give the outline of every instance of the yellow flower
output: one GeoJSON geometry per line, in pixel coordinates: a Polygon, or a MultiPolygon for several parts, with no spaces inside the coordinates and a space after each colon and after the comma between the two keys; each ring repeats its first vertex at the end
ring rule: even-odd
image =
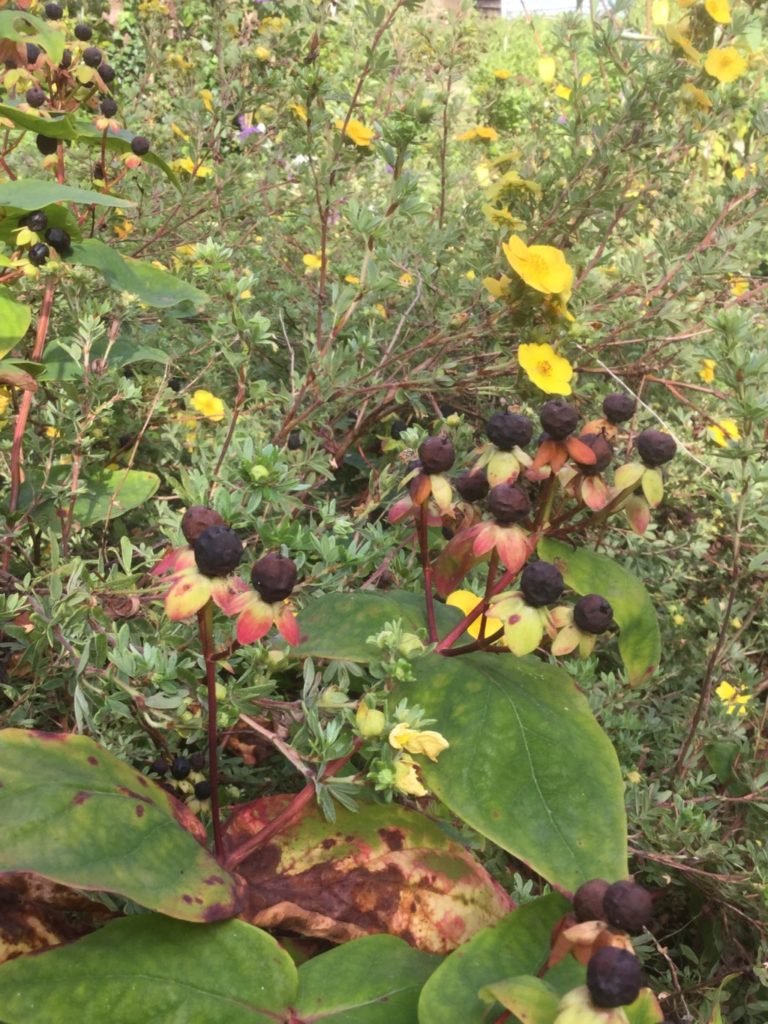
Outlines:
{"type": "Polygon", "coordinates": [[[493,72],[494,77],[499,80],[504,80],[508,79],[511,75],[510,71],[506,69],[495,69],[493,72]]]}
{"type": "Polygon", "coordinates": [[[405,272],[399,276],[399,283],[402,287],[406,288],[410,287],[413,283],[413,278],[411,274],[407,272],[405,272]]]}
{"type": "Polygon", "coordinates": [[[533,384],[547,394],[569,395],[572,391],[570,381],[573,376],[573,368],[566,358],[558,355],[548,343],[542,344],[521,344],[518,349],[518,362],[533,384]]]}
{"type": "Polygon", "coordinates": [[[572,93],[572,89],[562,84],[558,84],[555,88],[555,94],[561,99],[566,101],[570,99],[572,93]]]}
{"type": "Polygon", "coordinates": [[[486,189],[486,195],[491,201],[495,201],[510,191],[517,189],[523,189],[529,191],[538,199],[542,194],[542,188],[537,182],[523,178],[516,170],[510,170],[505,173],[496,183],[486,189]]]}
{"type": "Polygon", "coordinates": [[[7,388],[0,388],[0,416],[2,416],[6,413],[11,401],[10,393],[7,388]]]}
{"type": "Polygon", "coordinates": [[[706,93],[700,88],[690,83],[684,83],[680,90],[681,95],[684,101],[696,106],[700,109],[705,110],[711,110],[713,105],[712,102],[706,93]]]}
{"type": "Polygon", "coordinates": [[[190,401],[191,407],[205,418],[215,422],[219,422],[224,419],[224,404],[222,400],[206,390],[199,389],[194,392],[190,401]]]}
{"type": "Polygon", "coordinates": [[[705,0],[705,8],[707,12],[713,20],[721,24],[728,24],[731,20],[731,14],[729,0],[705,0]]]}
{"type": "Polygon", "coordinates": [[[737,425],[735,421],[731,419],[725,419],[718,422],[717,425],[709,426],[707,430],[710,437],[717,444],[722,447],[728,447],[730,440],[737,441],[741,440],[741,436],[737,425]]]}
{"type": "Polygon", "coordinates": [[[375,136],[374,130],[367,127],[357,119],[351,118],[345,128],[343,119],[337,119],[334,126],[340,131],[344,131],[345,136],[351,140],[355,145],[362,148],[369,147],[375,136]]]}
{"type": "Polygon", "coordinates": [[[198,177],[203,178],[213,175],[212,169],[203,165],[196,165],[194,161],[189,157],[183,157],[172,161],[170,165],[173,170],[181,170],[189,174],[198,177]]]}
{"type": "Polygon", "coordinates": [[[636,785],[640,784],[642,781],[642,776],[638,771],[632,770],[627,775],[627,779],[631,784],[636,785]]]}
{"type": "Polygon", "coordinates": [[[705,71],[710,75],[715,78],[722,84],[732,83],[747,71],[747,63],[735,47],[730,46],[722,48],[713,48],[708,53],[704,65],[705,71]]]}
{"type": "Polygon", "coordinates": [[[654,26],[662,26],[667,24],[670,20],[669,0],[653,0],[651,10],[652,22],[654,26]]]}
{"type": "Polygon", "coordinates": [[[239,293],[239,298],[242,300],[249,300],[253,298],[253,294],[251,289],[247,288],[239,293]]]}
{"type": "Polygon", "coordinates": [[[406,756],[401,756],[394,763],[395,776],[394,785],[399,791],[411,796],[420,797],[425,797],[429,793],[419,780],[417,772],[417,765],[412,759],[406,756]]]}
{"type": "Polygon", "coordinates": [[[474,270],[470,269],[465,273],[465,277],[470,281],[474,281],[476,277],[476,274],[474,270]]]}
{"type": "Polygon", "coordinates": [[[303,104],[296,102],[289,103],[289,109],[294,113],[296,117],[305,122],[308,120],[308,116],[306,108],[303,104]]]}
{"type": "Polygon", "coordinates": [[[537,69],[540,80],[545,84],[551,84],[554,80],[556,72],[556,62],[554,57],[546,55],[542,55],[538,60],[537,65],[537,69]]]}
{"type": "Polygon", "coordinates": [[[211,113],[214,113],[213,98],[211,91],[207,89],[202,89],[198,94],[200,99],[201,99],[206,110],[211,113]]]}
{"type": "Polygon", "coordinates": [[[371,708],[362,700],[356,712],[356,724],[358,731],[363,738],[374,738],[380,736],[384,729],[386,721],[385,715],[379,710],[371,708]]]}
{"type": "Polygon", "coordinates": [[[489,276],[484,278],[482,283],[488,291],[494,300],[504,297],[509,291],[511,280],[508,276],[503,275],[498,279],[489,276]]]}
{"type": "Polygon", "coordinates": [[[706,383],[712,383],[715,378],[715,373],[716,361],[712,359],[704,359],[702,368],[698,373],[701,380],[706,383]]]}
{"type": "Polygon", "coordinates": [[[384,319],[388,319],[389,315],[386,308],[383,304],[379,302],[372,307],[379,316],[384,319]]]}
{"type": "Polygon", "coordinates": [[[502,248],[510,265],[526,284],[538,291],[548,294],[557,294],[570,288],[573,281],[573,269],[567,264],[563,252],[555,247],[544,245],[528,246],[518,235],[512,235],[507,243],[503,244],[502,248]]]}
{"type": "Polygon", "coordinates": [[[749,290],[750,286],[750,281],[744,278],[738,277],[734,277],[730,284],[730,292],[735,297],[739,297],[749,290]]]}
{"type": "Polygon", "coordinates": [[[272,55],[271,51],[267,47],[261,46],[257,46],[254,52],[257,59],[263,62],[267,62],[271,59],[272,55]]]}
{"type": "Polygon", "coordinates": [[[580,81],[581,88],[586,88],[591,82],[593,78],[592,73],[586,72],[582,74],[580,81]]]}
{"type": "Polygon", "coordinates": [[[320,253],[305,253],[302,258],[304,264],[306,268],[306,273],[312,273],[316,270],[319,270],[322,266],[322,258],[320,253]]]}
{"type": "Polygon", "coordinates": [[[673,616],[673,621],[675,625],[680,626],[685,623],[685,617],[678,613],[673,616]]]}
{"type": "Polygon", "coordinates": [[[349,274],[344,277],[345,282],[351,284],[356,285],[360,285],[360,279],[357,275],[349,274]]]}
{"type": "Polygon", "coordinates": [[[752,700],[752,696],[744,693],[745,687],[742,686],[737,688],[728,682],[723,680],[716,689],[715,692],[725,706],[729,715],[735,713],[739,715],[745,715],[747,712],[747,704],[752,700]]]}
{"type": "Polygon", "coordinates": [[[54,426],[47,426],[44,432],[46,437],[54,439],[60,436],[60,431],[54,426]]]}
{"type": "MultiPolygon", "coordinates": [[[[171,127],[172,132],[183,140],[188,142],[190,140],[190,136],[186,133],[176,124],[172,122],[171,127]]],[[[204,91],[208,92],[207,90],[204,91]]]]}
{"type": "Polygon", "coordinates": [[[113,225],[113,232],[122,240],[126,238],[133,233],[135,227],[133,223],[125,219],[121,224],[117,224],[113,225]]]}
{"type": "MultiPolygon", "coordinates": [[[[446,599],[446,605],[458,608],[465,616],[471,613],[482,599],[469,590],[458,590],[451,593],[446,599]]],[[[489,616],[486,620],[485,636],[489,637],[503,627],[500,620],[489,616]]],[[[474,638],[479,638],[481,617],[477,617],[466,629],[474,638]]]]}
{"type": "Polygon", "coordinates": [[[496,208],[489,204],[482,205],[482,211],[486,218],[493,224],[497,226],[509,224],[513,230],[524,230],[526,226],[524,221],[514,216],[507,207],[496,208]]]}
{"type": "Polygon", "coordinates": [[[389,743],[395,750],[404,750],[411,754],[426,755],[431,761],[436,762],[439,754],[450,746],[449,742],[438,732],[431,730],[419,730],[413,729],[406,723],[400,723],[389,732],[389,743]]]}
{"type": "Polygon", "coordinates": [[[456,141],[468,141],[476,139],[490,142],[498,140],[498,133],[493,127],[478,125],[456,136],[456,141]]]}
{"type": "Polygon", "coordinates": [[[690,60],[698,64],[700,57],[699,51],[695,49],[690,40],[685,36],[672,24],[665,25],[665,33],[669,42],[679,47],[686,55],[690,60]]]}

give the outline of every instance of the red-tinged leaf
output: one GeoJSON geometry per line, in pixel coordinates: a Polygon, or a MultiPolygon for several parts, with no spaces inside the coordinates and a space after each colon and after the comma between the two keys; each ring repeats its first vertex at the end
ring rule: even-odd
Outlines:
{"type": "Polygon", "coordinates": [[[239,613],[237,621],[236,633],[238,642],[244,645],[253,643],[262,638],[269,632],[274,620],[272,606],[261,600],[256,592],[252,591],[237,598],[233,605],[235,611],[239,613]]]}
{"type": "Polygon", "coordinates": [[[576,437],[570,437],[565,440],[564,444],[568,454],[575,461],[583,465],[594,465],[596,461],[596,455],[593,449],[576,437]]]}
{"type": "Polygon", "coordinates": [[[474,539],[472,550],[473,555],[478,558],[488,555],[492,549],[496,546],[497,535],[502,528],[497,526],[494,522],[489,521],[479,524],[474,539]]]}
{"type": "Polygon", "coordinates": [[[390,523],[395,524],[406,518],[411,512],[413,508],[413,503],[410,497],[405,497],[396,502],[389,510],[387,517],[390,523]]]}
{"type": "MultiPolygon", "coordinates": [[[[337,807],[335,823],[329,824],[317,807],[309,808],[295,824],[280,832],[242,862],[237,871],[247,880],[246,908],[240,916],[251,923],[344,942],[369,934],[388,933],[405,939],[411,945],[428,952],[446,953],[472,936],[478,930],[501,919],[511,906],[509,897],[462,845],[450,840],[442,830],[419,813],[393,805],[363,805],[356,813],[337,807]]],[[[225,847],[229,852],[254,835],[288,806],[291,796],[273,796],[241,807],[226,824],[225,847]]]]}
{"type": "Polygon", "coordinates": [[[639,535],[643,535],[646,531],[651,521],[650,509],[645,499],[639,496],[632,495],[625,500],[624,508],[632,530],[639,535]]]}
{"type": "Polygon", "coordinates": [[[235,602],[239,596],[250,591],[250,587],[239,577],[233,576],[222,578],[211,578],[211,597],[219,609],[229,616],[236,614],[235,602]]]}
{"type": "Polygon", "coordinates": [[[182,547],[169,550],[151,571],[152,575],[162,575],[169,572],[175,573],[193,567],[195,563],[195,559],[194,552],[191,547],[182,547]]]}
{"type": "Polygon", "coordinates": [[[430,477],[425,474],[421,473],[409,482],[409,492],[414,505],[422,506],[428,499],[431,493],[431,484],[430,477]]]}
{"type": "Polygon", "coordinates": [[[555,443],[553,452],[549,463],[553,474],[557,474],[566,463],[568,456],[567,448],[561,443],[555,443]]]}
{"type": "Polygon", "coordinates": [[[532,552],[534,546],[532,540],[520,527],[514,526],[496,528],[496,548],[502,562],[509,572],[516,572],[522,568],[532,552]]]}
{"type": "Polygon", "coordinates": [[[609,492],[607,486],[600,476],[585,476],[582,482],[581,489],[581,496],[588,508],[594,511],[598,511],[602,509],[607,505],[609,498],[609,492]]]}
{"type": "Polygon", "coordinates": [[[557,443],[549,439],[544,441],[540,444],[530,468],[532,470],[537,470],[551,464],[552,459],[557,451],[557,443]]]}
{"type": "Polygon", "coordinates": [[[181,621],[193,615],[202,609],[210,598],[211,592],[211,580],[199,573],[192,570],[178,579],[171,587],[165,599],[165,605],[166,613],[171,621],[181,621]]]}
{"type": "Polygon", "coordinates": [[[18,367],[13,366],[10,362],[5,364],[0,364],[0,385],[6,385],[19,388],[23,390],[34,392],[38,386],[36,380],[28,373],[18,367]]]}
{"type": "Polygon", "coordinates": [[[275,623],[280,633],[289,645],[294,646],[299,644],[301,637],[299,625],[294,613],[290,606],[284,605],[275,615],[275,623]]]}
{"type": "Polygon", "coordinates": [[[483,524],[478,524],[468,529],[458,532],[440,553],[433,566],[433,581],[437,592],[440,597],[445,598],[456,589],[470,570],[482,560],[482,556],[476,556],[473,552],[473,546],[476,536],[483,524]]]}

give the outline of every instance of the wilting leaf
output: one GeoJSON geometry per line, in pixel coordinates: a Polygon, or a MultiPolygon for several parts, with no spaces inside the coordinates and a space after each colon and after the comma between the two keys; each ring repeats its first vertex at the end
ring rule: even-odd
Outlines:
{"type": "Polygon", "coordinates": [[[37,383],[34,377],[14,361],[0,359],[0,385],[5,385],[19,388],[24,390],[33,391],[37,390],[37,383]]]}
{"type": "Polygon", "coordinates": [[[630,1024],[661,1024],[664,1018],[664,1014],[654,993],[650,989],[646,988],[641,990],[637,1000],[630,1005],[624,1007],[624,1011],[630,1024]]]}
{"type": "Polygon", "coordinates": [[[469,571],[476,565],[485,560],[488,556],[475,557],[472,550],[476,534],[474,531],[465,530],[456,534],[443,549],[433,565],[435,587],[439,595],[444,598],[457,588],[469,571]]]}
{"type": "Polygon", "coordinates": [[[532,975],[521,975],[483,987],[479,992],[480,998],[491,1003],[495,1001],[512,1012],[514,1019],[522,1024],[553,1024],[558,1012],[559,997],[549,984],[541,979],[532,975]]]}
{"type": "Polygon", "coordinates": [[[43,19],[28,13],[15,10],[0,12],[0,39],[8,39],[24,43],[31,42],[39,44],[45,51],[54,64],[59,64],[62,60],[65,44],[65,38],[62,32],[55,29],[43,19]]]}
{"type": "MultiPolygon", "coordinates": [[[[547,960],[551,929],[570,906],[561,896],[551,894],[528,903],[510,914],[495,926],[484,929],[446,958],[425,983],[419,1001],[419,1024],[486,1024],[497,1019],[503,1010],[498,1003],[493,1010],[478,994],[484,987],[498,982],[499,978],[536,973],[547,960]]],[[[584,981],[584,969],[573,960],[565,960],[546,974],[547,982],[560,996],[584,981]]]]}
{"type": "Polygon", "coordinates": [[[119,208],[135,206],[135,202],[125,198],[106,195],[97,192],[60,184],[54,181],[30,178],[25,178],[14,181],[0,181],[0,206],[10,206],[29,211],[41,209],[51,204],[61,202],[70,202],[119,208]]]}
{"type": "Polygon", "coordinates": [[[75,891],[33,874],[21,873],[0,877],[0,964],[18,956],[41,951],[61,943],[73,941],[100,926],[114,915],[103,904],[89,899],[75,891]]]}
{"type": "Polygon", "coordinates": [[[400,687],[394,694],[422,707],[451,745],[434,764],[420,758],[425,783],[462,819],[553,882],[572,890],[590,877],[621,878],[627,876],[625,815],[622,776],[614,748],[590,711],[588,703],[565,671],[532,658],[476,653],[455,659],[429,654],[413,661],[414,681],[400,687]]]}
{"type": "Polygon", "coordinates": [[[375,935],[352,941],[309,960],[299,968],[299,997],[295,1008],[297,1023],[321,1019],[332,1024],[417,1024],[417,1007],[420,988],[441,961],[437,957],[415,950],[400,939],[387,935],[375,935]]]}
{"type": "Polygon", "coordinates": [[[620,628],[618,644],[631,687],[649,680],[658,667],[661,654],[660,632],[655,609],[648,593],[642,582],[612,559],[586,549],[573,549],[569,545],[550,539],[543,539],[537,547],[541,558],[557,564],[561,569],[566,583],[580,594],[598,593],[608,600],[614,610],[614,617],[620,628]]]}
{"type": "Polygon", "coordinates": [[[28,306],[16,300],[8,288],[0,286],[0,358],[6,355],[24,336],[29,327],[31,320],[31,311],[28,306]]]}
{"type": "MultiPolygon", "coordinates": [[[[329,824],[317,807],[310,808],[297,823],[279,833],[245,860],[237,869],[249,883],[241,916],[252,923],[342,942],[371,933],[388,932],[425,951],[443,953],[456,947],[479,929],[502,917],[511,908],[510,898],[462,846],[448,838],[441,829],[418,813],[394,804],[361,806],[358,813],[339,808],[335,823],[329,824]]],[[[227,823],[225,845],[230,852],[285,809],[291,797],[272,796],[242,807],[227,823]]]]}
{"type": "Polygon", "coordinates": [[[113,289],[133,294],[139,302],[157,308],[169,309],[178,306],[177,315],[193,315],[209,300],[205,293],[169,273],[146,262],[124,258],[115,249],[96,239],[88,239],[74,245],[70,261],[96,269],[113,289]]]}
{"type": "Polygon", "coordinates": [[[146,907],[183,920],[202,921],[232,917],[236,911],[236,885],[184,826],[193,828],[199,837],[201,825],[188,810],[160,787],[86,737],[10,729],[0,731],[0,821],[4,822],[0,847],[0,872],[32,872],[79,889],[108,891],[124,895],[146,907]]]}
{"type": "Polygon", "coordinates": [[[33,957],[23,957],[0,966],[0,1006],[4,1024],[137,1024],[140,1020],[160,1024],[271,1024],[288,1019],[288,1008],[296,999],[297,971],[289,957],[268,934],[236,919],[203,927],[151,914],[123,918],[76,942],[33,957]]]}

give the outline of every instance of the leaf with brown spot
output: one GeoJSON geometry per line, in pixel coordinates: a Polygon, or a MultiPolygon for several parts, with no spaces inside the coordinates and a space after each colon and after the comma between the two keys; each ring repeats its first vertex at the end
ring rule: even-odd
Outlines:
{"type": "MultiPolygon", "coordinates": [[[[449,839],[439,827],[416,812],[394,805],[364,805],[356,813],[338,807],[336,823],[327,822],[316,806],[307,810],[298,822],[276,836],[244,860],[238,869],[248,883],[242,918],[261,927],[278,928],[340,942],[384,932],[397,936],[423,951],[444,954],[503,917],[512,906],[507,894],[461,845],[449,839]]],[[[225,849],[231,851],[250,838],[288,806],[291,796],[271,796],[240,807],[225,826],[225,849]]]]}

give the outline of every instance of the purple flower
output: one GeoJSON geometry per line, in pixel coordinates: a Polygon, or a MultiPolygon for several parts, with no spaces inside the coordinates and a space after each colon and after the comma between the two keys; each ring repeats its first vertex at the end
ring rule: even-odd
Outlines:
{"type": "MultiPolygon", "coordinates": [[[[238,134],[237,138],[239,142],[243,142],[250,136],[254,134],[266,134],[266,127],[263,123],[247,126],[245,123],[245,115],[239,115],[236,119],[237,123],[241,130],[238,134]]],[[[264,2],[264,0],[257,0],[257,2],[264,2]]]]}

